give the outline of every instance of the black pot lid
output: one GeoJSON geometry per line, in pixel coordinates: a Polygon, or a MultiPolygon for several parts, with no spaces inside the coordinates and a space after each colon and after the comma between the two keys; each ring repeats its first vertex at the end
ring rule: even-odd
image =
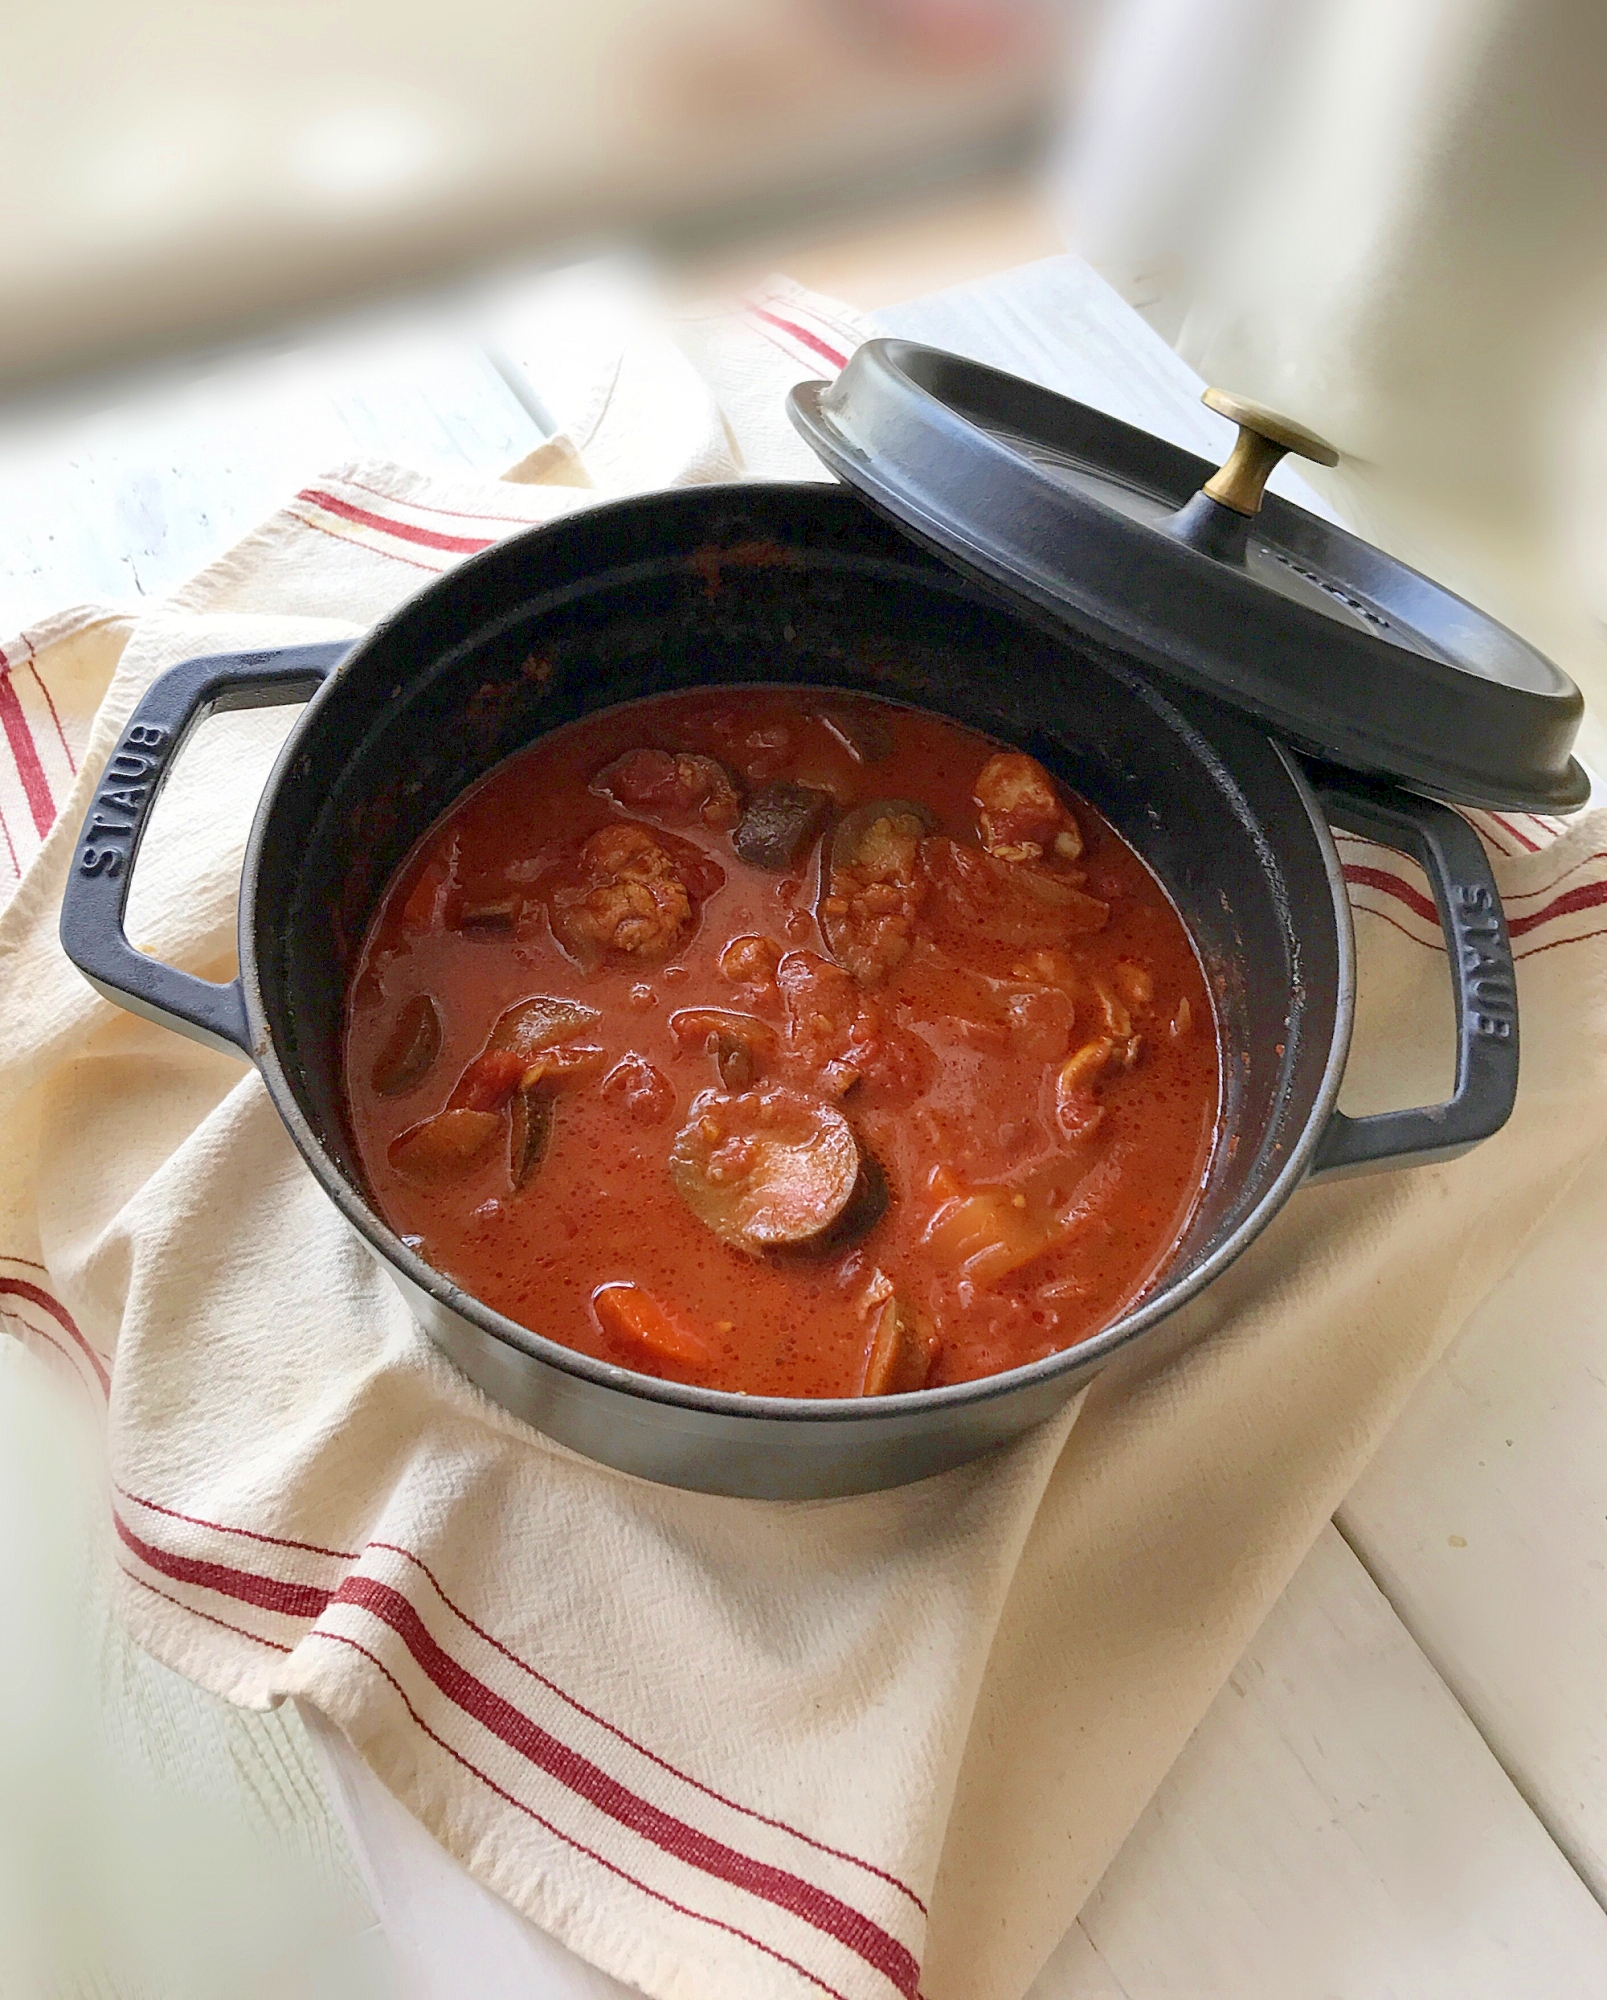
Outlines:
{"type": "Polygon", "coordinates": [[[1584,711],[1580,691],[1552,661],[1474,606],[1363,541],[1261,488],[1286,449],[1332,464],[1338,455],[1314,435],[1258,406],[1209,389],[1204,400],[1242,426],[1233,454],[1222,468],[1070,399],[980,364],[909,342],[879,338],[860,347],[834,383],[803,383],[790,396],[792,420],[829,468],[924,545],[1048,620],[1069,627],[1250,713],[1301,750],[1460,804],[1561,811],[1584,803],[1590,783],[1570,752],[1584,711]]]}

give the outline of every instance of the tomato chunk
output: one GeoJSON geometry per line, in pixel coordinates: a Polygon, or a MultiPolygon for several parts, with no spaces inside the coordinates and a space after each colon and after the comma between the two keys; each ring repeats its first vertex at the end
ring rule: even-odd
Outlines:
{"type": "Polygon", "coordinates": [[[651,1062],[637,1052],[629,1050],[602,1078],[600,1088],[605,1097],[618,1098],[638,1124],[650,1125],[659,1122],[674,1108],[674,1091],[667,1079],[651,1062]]]}
{"type": "Polygon", "coordinates": [[[741,809],[737,789],[725,767],[711,757],[644,748],[628,752],[604,769],[591,781],[591,791],[667,826],[685,826],[699,823],[719,831],[735,826],[741,809]]]}
{"type": "Polygon", "coordinates": [[[1076,820],[1060,796],[1051,774],[1035,759],[1020,752],[995,754],[983,767],[974,785],[973,800],[978,809],[978,828],[985,849],[1003,861],[1036,861],[1048,853],[1065,862],[1078,860],[1084,845],[1076,820]]]}
{"type": "Polygon", "coordinates": [[[521,1082],[527,1066],[525,1057],[513,1051],[492,1048],[477,1056],[467,1065],[451,1095],[448,1109],[478,1113],[499,1111],[504,1108],[521,1082]]]}

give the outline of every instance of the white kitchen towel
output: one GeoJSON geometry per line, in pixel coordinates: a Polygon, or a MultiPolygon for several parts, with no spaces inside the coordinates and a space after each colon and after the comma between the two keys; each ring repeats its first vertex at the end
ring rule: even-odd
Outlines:
{"type": "MultiPolygon", "coordinates": [[[[1481,815],[1519,950],[1524,1082],[1510,1127],[1461,1163],[1307,1190],[1185,1317],[1198,1338],[1157,1361],[1109,1370],[1073,1412],[990,1460],[901,1491],[838,1502],[760,1505],[655,1488],[578,1459],[501,1413],[440,1358],[302,1167],[254,1074],[100,1001],[61,955],[54,928],[77,826],[118,729],[155,673],[191,654],[355,634],[426,578],[499,537],[630,486],[631,436],[654,477],[801,470],[779,401],[788,382],[834,367],[861,329],[831,303],[784,289],[608,362],[586,433],[542,449],[513,482],[453,487],[378,465],[320,477],[235,552],[137,622],[81,613],[8,650],[0,801],[26,873],[0,925],[1,1300],[15,1329],[107,1401],[107,1459],[122,1616],[149,1651],[228,1699],[256,1707],[296,1694],[323,1712],[403,1803],[481,1880],[589,1960],[659,1999],[1007,2000],[1026,1987],[1409,1390],[1607,1131],[1607,819],[1481,815]]],[[[138,940],[171,962],[217,977],[231,966],[234,891],[256,790],[290,718],[272,712],[215,718],[184,751],[140,861],[132,920],[138,940]]],[[[1398,856],[1345,840],[1366,980],[1346,1108],[1417,1102],[1443,1094],[1450,1041],[1447,962],[1421,879],[1398,856]]]]}

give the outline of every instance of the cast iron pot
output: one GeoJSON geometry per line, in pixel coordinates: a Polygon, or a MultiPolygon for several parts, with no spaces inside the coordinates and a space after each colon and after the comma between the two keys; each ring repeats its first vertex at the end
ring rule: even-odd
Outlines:
{"type": "Polygon", "coordinates": [[[1454,812],[1392,788],[1311,766],[1227,709],[1165,696],[1120,656],[1040,630],[915,547],[847,491],[810,484],[695,488],[607,505],[513,538],[433,583],[355,647],[316,646],[188,661],[156,681],[126,726],[82,835],[60,921],[65,951],[108,999],[253,1062],[313,1174],[395,1280],[426,1332],[496,1402],[568,1446],[630,1473],[711,1492],[773,1498],[835,1495],[899,1484],[960,1463],[1045,1419],[1118,1350],[1151,1335],[1248,1245],[1307,1178],[1450,1159],[1502,1125],[1516,1093],[1517,1037],[1511,962],[1499,901],[1479,841],[1454,812]],[[344,1117],[340,1062],[343,989],[370,916],[397,864],[464,788],[543,732],[593,710],[666,689],[759,682],[856,689],[937,710],[1034,753],[1106,814],[1167,886],[1198,944],[1217,1004],[1225,1081],[1219,1135],[1196,1216],[1159,1280],[1123,1318],[1069,1351],[976,1382],[875,1399],[804,1402],[684,1387],[579,1355],[496,1313],[419,1259],[371,1207],[344,1117]],[[309,701],[281,755],[257,812],[240,887],[238,980],[216,985],[142,955],[124,937],[123,914],[143,824],[188,730],[211,711],[309,701]],[[1330,820],[1416,856],[1429,874],[1447,936],[1459,1027],[1455,1093],[1446,1104],[1351,1120],[1334,1108],[1353,1026],[1352,926],[1330,820]]]}

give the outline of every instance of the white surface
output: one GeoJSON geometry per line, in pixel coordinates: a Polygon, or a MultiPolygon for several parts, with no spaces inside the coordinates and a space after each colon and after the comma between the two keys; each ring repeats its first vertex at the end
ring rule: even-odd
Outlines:
{"type": "Polygon", "coordinates": [[[386,457],[422,469],[496,474],[535,448],[546,432],[500,375],[492,359],[448,316],[421,324],[371,320],[304,342],[247,351],[174,376],[154,375],[135,387],[13,413],[0,426],[0,642],[66,604],[158,597],[223,552],[314,475],[356,458],[386,457]]]}
{"type": "MultiPolygon", "coordinates": [[[[1601,1691],[1607,1626],[1607,1302],[1597,1220],[1607,1199],[1606,1160],[1577,1184],[1546,1233],[1425,1384],[1339,1517],[1382,1595],[1330,1532],[1300,1571],[1037,1986],[1032,2000],[1143,2000],[1223,1994],[1242,2000],[1485,2000],[1607,1995],[1607,1879],[1607,1728],[1601,1691]]],[[[362,451],[489,470],[522,456],[565,402],[559,380],[511,389],[475,344],[438,326],[417,334],[344,335],[283,357],[246,357],[191,389],[162,391],[26,441],[54,483],[11,484],[0,452],[0,631],[72,598],[166,588],[328,461],[362,451]]],[[[881,314],[887,329],[952,346],[1046,382],[1207,453],[1225,437],[1184,364],[1099,279],[1066,258],[881,314]]],[[[534,1930],[453,1864],[338,1741],[319,1737],[331,1793],[416,1997],[519,1994],[538,2000],[605,2000],[621,1990],[534,1930]]],[[[504,301],[522,365],[540,377],[542,300],[504,301]]]]}
{"type": "Polygon", "coordinates": [[[1297,1573],[1083,1911],[1076,1929],[1038,1979],[1028,2000],[1149,2000],[1181,1995],[1240,2000],[1557,2000],[1607,1994],[1607,1921],[1336,1531],[1330,1527],[1297,1573]]]}
{"type": "Polygon", "coordinates": [[[324,1776],[326,1794],[362,1871],[367,1894],[395,1959],[403,1989],[397,2000],[462,2000],[471,1991],[475,2000],[619,2000],[633,1991],[575,1956],[469,1875],[402,1807],[315,1708],[299,1708],[324,1776]]]}
{"type": "Polygon", "coordinates": [[[1601,1900],[1607,1904],[1607,1264],[1602,1237],[1607,1207],[1607,1157],[1601,1157],[1575,1182],[1543,1233],[1424,1383],[1338,1515],[1342,1529],[1514,1780],[1601,1900]]]}

